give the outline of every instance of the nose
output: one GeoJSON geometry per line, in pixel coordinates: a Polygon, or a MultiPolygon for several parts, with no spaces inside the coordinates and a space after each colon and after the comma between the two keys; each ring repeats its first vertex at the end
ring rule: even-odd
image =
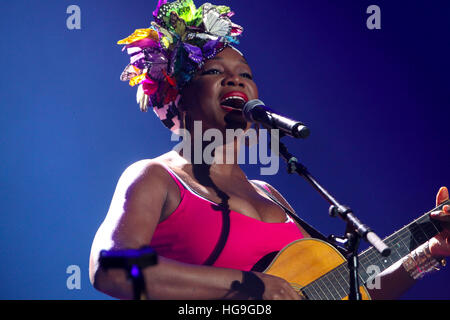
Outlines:
{"type": "Polygon", "coordinates": [[[235,74],[229,74],[223,79],[222,84],[224,86],[236,86],[244,88],[245,87],[244,83],[239,75],[235,74]]]}

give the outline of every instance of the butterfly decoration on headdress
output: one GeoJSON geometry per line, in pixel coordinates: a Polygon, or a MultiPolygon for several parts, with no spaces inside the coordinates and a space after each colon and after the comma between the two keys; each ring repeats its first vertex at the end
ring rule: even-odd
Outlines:
{"type": "Polygon", "coordinates": [[[233,23],[230,18],[235,14],[226,6],[205,3],[197,8],[192,0],[179,0],[171,2],[160,0],[153,14],[154,20],[148,29],[138,29],[125,39],[118,41],[118,44],[122,44],[130,57],[130,62],[125,68],[120,76],[120,80],[129,82],[130,86],[138,86],[136,99],[142,111],[147,111],[150,106],[164,124],[173,131],[177,131],[179,123],[177,105],[179,98],[179,90],[189,82],[197,70],[203,65],[204,61],[213,57],[227,46],[238,43],[237,37],[243,32],[243,27],[233,23]]]}

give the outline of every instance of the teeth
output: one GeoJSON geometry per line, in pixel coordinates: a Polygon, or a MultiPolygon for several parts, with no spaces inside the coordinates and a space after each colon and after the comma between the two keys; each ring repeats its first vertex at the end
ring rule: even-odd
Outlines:
{"type": "Polygon", "coordinates": [[[228,100],[235,99],[233,100],[237,99],[241,100],[245,102],[245,99],[239,96],[230,96],[220,101],[223,102],[228,100]]]}

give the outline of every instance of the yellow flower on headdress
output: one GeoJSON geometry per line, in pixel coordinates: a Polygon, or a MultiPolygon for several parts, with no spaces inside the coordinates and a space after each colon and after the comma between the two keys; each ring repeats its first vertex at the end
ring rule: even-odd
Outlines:
{"type": "Polygon", "coordinates": [[[158,0],[157,8],[153,11],[154,19],[148,29],[136,29],[133,34],[117,42],[118,44],[123,45],[130,57],[130,62],[120,76],[120,81],[128,81],[130,86],[138,86],[136,99],[142,111],[147,111],[150,106],[167,127],[174,132],[178,131],[180,124],[178,105],[180,98],[179,90],[191,80],[198,68],[206,59],[210,59],[227,46],[238,43],[236,37],[242,33],[242,27],[232,23],[231,18],[234,14],[228,6],[217,6],[207,2],[197,8],[192,0],[158,0]]]}
{"type": "Polygon", "coordinates": [[[133,34],[124,39],[121,40],[116,43],[119,44],[129,44],[145,38],[149,38],[157,41],[158,39],[158,34],[155,30],[151,29],[136,29],[133,34]]]}
{"type": "Polygon", "coordinates": [[[130,79],[129,84],[129,85],[133,87],[134,86],[142,82],[146,77],[146,73],[143,73],[130,79]]]}

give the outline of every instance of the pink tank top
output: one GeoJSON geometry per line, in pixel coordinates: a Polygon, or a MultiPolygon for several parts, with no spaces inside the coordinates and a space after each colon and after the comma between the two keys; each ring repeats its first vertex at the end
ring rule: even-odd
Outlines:
{"type": "Polygon", "coordinates": [[[262,258],[271,253],[279,251],[288,244],[303,237],[302,233],[289,215],[285,223],[266,223],[231,210],[225,210],[217,204],[198,195],[177,176],[173,171],[166,167],[167,170],[179,187],[181,198],[179,205],[169,217],[158,224],[154,233],[150,246],[154,248],[158,255],[186,263],[201,265],[211,258],[214,252],[218,254],[214,259],[213,266],[231,268],[248,271],[262,258]]]}

